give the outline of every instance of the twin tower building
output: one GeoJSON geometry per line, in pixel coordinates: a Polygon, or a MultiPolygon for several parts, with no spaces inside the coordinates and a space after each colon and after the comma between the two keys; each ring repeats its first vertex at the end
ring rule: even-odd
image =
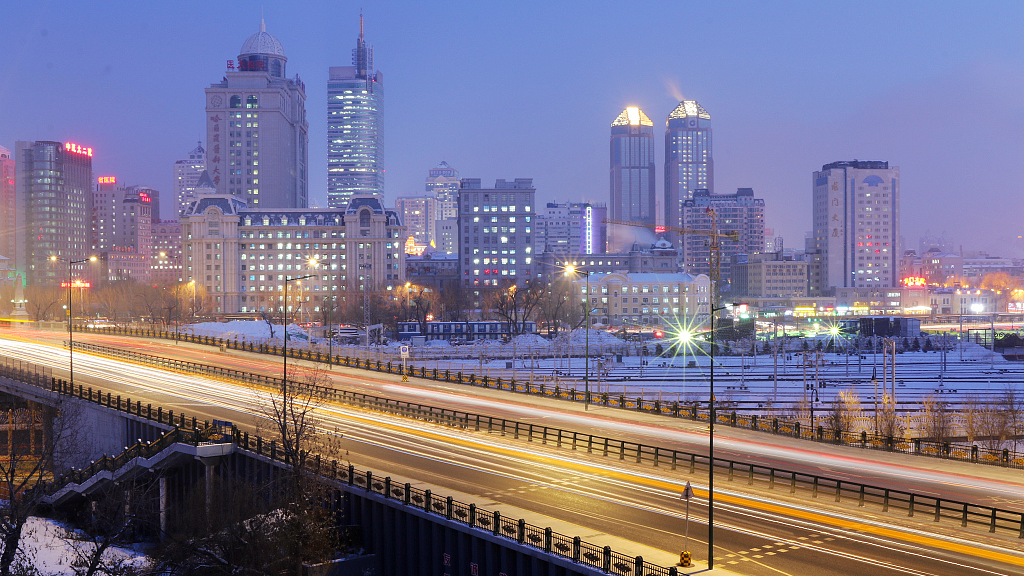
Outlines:
{"type": "MultiPolygon", "coordinates": [[[[308,129],[305,85],[299,75],[288,76],[286,56],[281,42],[266,30],[265,22],[261,20],[259,31],[243,42],[237,61],[228,59],[224,78],[206,89],[206,119],[207,135],[206,168],[217,193],[234,195],[252,208],[304,208],[308,206],[308,129]]],[[[383,108],[383,74],[373,69],[372,50],[364,40],[362,15],[360,15],[360,31],[350,66],[330,67],[328,81],[328,205],[332,208],[344,208],[353,196],[383,196],[383,165],[381,133],[381,119],[383,108]]]]}
{"type": "MultiPolygon", "coordinates": [[[[641,223],[653,230],[661,221],[656,193],[656,173],[654,143],[654,124],[643,111],[635,107],[627,107],[611,124],[610,159],[610,194],[609,215],[611,219],[641,223]]],[[[664,206],[663,221],[671,234],[672,227],[682,227],[683,203],[693,197],[693,191],[700,189],[714,191],[711,120],[709,113],[694,100],[683,100],[668,116],[666,121],[664,173],[664,206]]],[[[619,226],[611,226],[609,230],[609,246],[618,247],[633,240],[635,232],[619,226]]]]}

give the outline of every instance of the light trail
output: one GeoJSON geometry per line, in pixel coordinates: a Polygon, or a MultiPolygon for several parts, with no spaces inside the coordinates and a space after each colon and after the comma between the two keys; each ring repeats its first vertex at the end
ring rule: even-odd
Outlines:
{"type": "MultiPolygon", "coordinates": [[[[672,506],[682,486],[678,478],[638,471],[625,466],[589,461],[542,446],[516,443],[512,445],[496,436],[471,434],[436,425],[401,419],[360,410],[330,405],[325,408],[325,425],[344,430],[343,436],[392,450],[524,482],[541,484],[549,488],[677,518],[679,514],[672,506]],[[601,487],[570,486],[558,481],[558,475],[567,471],[580,476],[583,480],[600,483],[601,487]],[[655,505],[648,503],[652,494],[667,503],[655,505]],[[626,496],[615,494],[615,489],[626,491],[626,496]],[[487,468],[481,465],[488,459],[492,462],[487,468]],[[504,464],[493,464],[495,457],[504,464]]],[[[893,540],[938,550],[953,550],[963,554],[1024,567],[1024,558],[1010,555],[1000,549],[971,542],[791,504],[784,504],[727,490],[717,490],[717,494],[726,508],[745,516],[766,515],[779,525],[804,528],[810,526],[819,531],[844,530],[850,538],[863,539],[867,534],[884,542],[893,540]]],[[[146,367],[80,353],[76,357],[82,374],[118,382],[130,388],[171,395],[190,401],[219,406],[257,417],[258,393],[249,387],[146,367]],[[175,387],[161,386],[160,381],[175,387]]],[[[0,348],[21,354],[33,362],[61,360],[66,351],[26,343],[4,344],[0,348]]],[[[860,561],[877,561],[825,548],[820,552],[860,561]]],[[[763,534],[735,525],[728,525],[728,529],[764,538],[763,534]]],[[[920,573],[912,569],[891,565],[909,574],[920,573]]],[[[949,562],[928,554],[929,559],[949,562]]],[[[705,491],[703,486],[697,485],[698,493],[705,491]]]]}

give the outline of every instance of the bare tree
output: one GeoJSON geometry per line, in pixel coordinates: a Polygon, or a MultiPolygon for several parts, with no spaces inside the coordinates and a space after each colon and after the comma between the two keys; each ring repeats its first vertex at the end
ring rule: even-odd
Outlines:
{"type": "Polygon", "coordinates": [[[838,435],[847,434],[853,431],[854,423],[856,419],[860,414],[861,409],[859,397],[855,391],[851,390],[841,390],[833,401],[826,417],[827,426],[838,435]]]}
{"type": "Polygon", "coordinates": [[[333,525],[329,516],[322,506],[322,491],[327,488],[315,477],[316,462],[326,467],[326,462],[343,456],[339,432],[327,430],[322,414],[330,381],[327,372],[318,362],[308,367],[291,369],[278,390],[263,390],[255,388],[260,416],[256,423],[257,431],[262,436],[273,440],[280,448],[289,471],[286,485],[281,487],[284,498],[282,504],[284,528],[289,535],[285,552],[293,559],[301,561],[326,554],[324,542],[333,525]]]}
{"type": "Polygon", "coordinates": [[[549,334],[556,335],[561,326],[565,325],[571,328],[575,328],[583,322],[584,316],[583,306],[576,305],[579,299],[578,289],[572,280],[564,277],[557,277],[548,287],[545,291],[538,306],[540,317],[547,323],[549,334]]]}
{"type": "Polygon", "coordinates": [[[541,301],[545,291],[543,285],[537,281],[526,281],[520,286],[514,284],[506,288],[492,292],[490,306],[505,322],[510,336],[518,335],[525,331],[525,324],[533,315],[535,310],[541,301]]]}
{"type": "Polygon", "coordinates": [[[77,530],[65,530],[61,537],[67,544],[73,555],[71,566],[77,576],[93,576],[99,574],[110,576],[131,576],[139,573],[136,567],[128,562],[125,556],[110,553],[112,548],[137,542],[143,535],[153,533],[156,528],[150,520],[159,513],[154,507],[157,484],[152,478],[137,478],[112,485],[101,494],[91,498],[86,509],[72,515],[69,520],[83,529],[77,530]]]}
{"type": "Polygon", "coordinates": [[[14,281],[0,278],[0,315],[7,317],[10,315],[14,308],[13,302],[15,295],[15,288],[14,281]]]}
{"type": "Polygon", "coordinates": [[[414,318],[419,325],[420,329],[420,334],[426,334],[428,319],[431,315],[431,310],[436,307],[437,298],[434,292],[425,290],[421,290],[416,296],[411,298],[411,312],[414,318]]]}
{"type": "Polygon", "coordinates": [[[982,427],[986,408],[984,400],[978,396],[973,394],[965,397],[961,405],[960,414],[963,420],[964,428],[968,445],[973,445],[982,427]]]}
{"type": "Polygon", "coordinates": [[[1005,414],[1007,421],[1008,434],[1012,437],[1013,443],[1013,449],[1016,453],[1019,438],[1024,432],[1024,395],[1015,389],[1012,384],[1006,386],[999,399],[1000,410],[1005,414]]]}
{"type": "Polygon", "coordinates": [[[904,435],[904,423],[897,413],[895,403],[890,395],[887,393],[882,396],[879,412],[876,416],[878,424],[877,435],[895,438],[904,435]]]}
{"type": "Polygon", "coordinates": [[[43,505],[44,485],[56,475],[62,473],[72,466],[81,465],[86,455],[82,454],[80,407],[77,400],[55,395],[55,406],[48,406],[31,403],[24,407],[8,409],[4,415],[8,429],[7,454],[0,461],[0,490],[5,496],[0,502],[0,576],[10,576],[21,545],[22,531],[29,517],[38,514],[43,505]]]}
{"type": "Polygon", "coordinates": [[[438,291],[437,305],[439,309],[439,318],[444,321],[453,322],[459,322],[468,320],[469,295],[461,282],[457,281],[442,286],[438,291]]]}
{"type": "Polygon", "coordinates": [[[35,285],[29,285],[25,290],[25,298],[27,302],[26,306],[35,321],[49,320],[54,312],[61,309],[60,305],[66,301],[66,291],[58,287],[50,287],[35,285]]]}
{"type": "Polygon", "coordinates": [[[927,436],[935,442],[942,443],[948,440],[952,433],[952,414],[949,409],[947,404],[944,400],[933,395],[929,395],[924,400],[923,410],[925,415],[925,432],[927,436]]]}

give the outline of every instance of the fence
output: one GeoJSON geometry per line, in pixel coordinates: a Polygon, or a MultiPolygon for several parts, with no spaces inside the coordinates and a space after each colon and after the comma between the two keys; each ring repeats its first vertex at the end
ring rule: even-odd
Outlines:
{"type": "MultiPolygon", "coordinates": [[[[842,432],[819,425],[815,427],[804,426],[798,421],[742,413],[738,409],[715,407],[718,422],[731,426],[807,440],[861,448],[927,456],[972,463],[979,463],[1024,469],[1024,453],[1008,450],[958,445],[948,441],[936,442],[918,438],[910,439],[875,434],[842,432]]],[[[582,390],[577,389],[578,382],[570,380],[571,387],[564,386],[565,381],[545,382],[525,381],[512,378],[481,376],[471,373],[407,366],[407,375],[427,379],[496,389],[643,412],[678,418],[708,421],[710,411],[695,402],[666,401],[582,390]]],[[[337,356],[330,357],[322,352],[288,348],[288,357],[395,374],[401,374],[401,361],[397,358],[386,361],[337,356]]],[[[238,343],[206,337],[196,337],[191,341],[202,344],[217,345],[253,352],[282,355],[284,350],[275,346],[238,343]]],[[[240,371],[206,366],[210,369],[222,370],[225,374],[204,373],[247,381],[253,378],[268,381],[274,379],[254,374],[239,375],[240,371]]],[[[119,329],[118,333],[154,337],[165,333],[141,329],[119,329]]],[[[128,351],[129,356],[114,356],[144,363],[152,363],[142,358],[160,358],[128,351]]],[[[75,346],[86,350],[95,345],[76,342],[75,346]]],[[[187,367],[195,363],[161,359],[168,362],[178,362],[187,367]]],[[[119,350],[110,347],[107,353],[114,354],[119,350]]],[[[169,363],[154,364],[167,369],[169,363]]],[[[95,331],[115,330],[104,328],[95,331]]]]}
{"type": "MultiPolygon", "coordinates": [[[[984,525],[990,532],[1009,531],[1024,539],[1024,512],[989,507],[916,493],[720,458],[711,460],[708,456],[574,431],[393,399],[316,385],[316,392],[327,400],[445,426],[497,434],[517,440],[539,443],[573,451],[582,451],[610,458],[695,474],[699,471],[712,472],[729,480],[746,479],[748,485],[774,490],[788,488],[790,494],[808,496],[815,500],[821,495],[834,496],[836,502],[855,499],[860,507],[874,506],[884,513],[903,512],[912,517],[916,514],[932,514],[934,522],[956,520],[964,527],[984,525]]],[[[187,364],[181,371],[234,379],[279,389],[283,380],[207,365],[185,362],[90,344],[74,343],[93,352],[120,359],[134,358],[175,370],[175,364],[187,364]]],[[[126,410],[141,417],[154,418],[151,406],[144,415],[141,404],[137,403],[134,412],[129,398],[126,410]]],[[[102,392],[94,399],[91,387],[86,393],[79,385],[77,395],[103,404],[102,392]]],[[[716,423],[733,424],[734,415],[716,415],[716,423]]],[[[108,392],[105,405],[122,410],[120,395],[114,404],[108,392]]],[[[167,423],[175,425],[175,416],[170,412],[167,423]]],[[[179,415],[180,426],[188,424],[184,415],[179,415]]],[[[163,414],[159,410],[154,417],[162,423],[163,414]]],[[[246,435],[244,445],[249,446],[246,435]]]]}
{"type": "MultiPolygon", "coordinates": [[[[677,576],[679,569],[651,564],[640,556],[632,557],[614,551],[608,546],[602,546],[531,524],[522,519],[504,517],[498,510],[492,511],[448,497],[437,497],[428,489],[413,488],[408,482],[402,485],[393,484],[389,476],[382,478],[370,471],[342,464],[336,460],[326,461],[318,455],[308,460],[307,471],[334,486],[345,486],[350,490],[361,488],[402,505],[420,508],[426,513],[491,533],[496,536],[543,551],[604,572],[624,576],[677,576]]],[[[73,483],[79,484],[101,471],[115,471],[131,463],[137,458],[150,458],[176,443],[199,444],[218,437],[221,429],[180,414],[136,402],[79,385],[74,387],[64,380],[51,379],[50,390],[175,427],[152,443],[136,443],[117,456],[105,456],[91,463],[89,467],[69,472],[38,488],[52,494],[73,483]]],[[[278,450],[276,441],[268,441],[231,427],[231,441],[251,456],[267,457],[281,466],[289,466],[284,450],[278,450]]],[[[35,385],[44,377],[39,373],[29,383],[35,385]]],[[[6,376],[7,366],[3,364],[0,369],[6,376]]]]}

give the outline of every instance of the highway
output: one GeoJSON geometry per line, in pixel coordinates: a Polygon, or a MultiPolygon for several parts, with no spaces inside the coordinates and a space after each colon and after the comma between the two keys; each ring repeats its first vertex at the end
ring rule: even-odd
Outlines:
{"type": "MultiPolygon", "coordinates": [[[[816,443],[718,425],[716,429],[716,457],[801,473],[822,475],[841,480],[906,491],[1007,509],[1024,511],[1024,472],[1017,470],[816,443]]],[[[331,379],[340,388],[386,397],[589,433],[707,455],[707,424],[597,406],[584,413],[578,404],[462,385],[413,379],[404,384],[398,376],[362,370],[334,368],[331,379]]],[[[157,355],[280,377],[281,358],[235,351],[220,353],[214,347],[119,336],[80,334],[75,339],[157,355]]],[[[31,332],[32,339],[58,345],[67,334],[50,332],[31,332]]],[[[0,354],[16,355],[8,352],[0,341],[0,354]]],[[[67,364],[56,363],[58,370],[67,364]]],[[[292,360],[293,365],[307,364],[292,360]]]]}
{"type": "MultiPolygon", "coordinates": [[[[478,504],[487,507],[514,506],[667,551],[665,557],[647,560],[668,564],[681,546],[681,507],[678,497],[687,476],[637,467],[540,446],[516,443],[484,434],[471,434],[334,406],[325,412],[325,426],[340,430],[353,463],[381,472],[416,478],[437,487],[476,495],[478,504]]],[[[1024,560],[1016,541],[991,548],[938,535],[879,524],[873,520],[754,498],[719,485],[716,521],[717,565],[745,574],[1024,574],[1024,560]]],[[[243,386],[170,373],[75,353],[76,382],[99,387],[199,417],[227,419],[243,425],[254,422],[254,392],[243,386]]],[[[576,428],[602,427],[620,437],[632,430],[645,437],[659,438],[658,425],[619,421],[612,412],[585,414],[549,408],[550,414],[520,403],[520,397],[498,402],[456,387],[456,394],[444,394],[435,387],[403,386],[384,375],[350,372],[335,378],[346,387],[359,385],[393,397],[395,392],[427,391],[439,403],[450,405],[447,399],[473,406],[475,411],[502,412],[509,417],[554,419],[554,412],[576,428]]],[[[66,365],[66,351],[0,339],[0,353],[59,368],[66,365]]],[[[698,560],[704,558],[706,535],[704,499],[692,506],[691,549],[698,560]]],[[[224,357],[255,370],[257,361],[229,354],[224,357]]],[[[181,349],[191,360],[209,362],[202,354],[193,349],[181,349]]],[[[1010,495],[1009,484],[993,483],[1010,495]]],[[[695,477],[694,484],[701,489],[703,482],[695,477]]],[[[146,341],[125,339],[129,345],[146,341]]],[[[697,438],[683,440],[696,446],[697,438]]]]}

